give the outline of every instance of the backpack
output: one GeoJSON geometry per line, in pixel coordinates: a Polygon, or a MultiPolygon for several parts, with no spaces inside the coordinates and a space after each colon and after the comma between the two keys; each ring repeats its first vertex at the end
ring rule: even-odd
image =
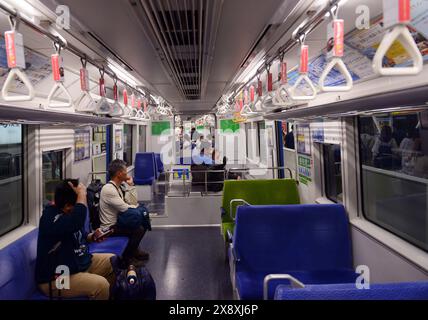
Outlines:
{"type": "Polygon", "coordinates": [[[91,183],[87,188],[87,201],[89,213],[90,222],[92,230],[95,230],[99,228],[101,224],[100,217],[99,207],[100,203],[100,199],[101,189],[103,188],[104,184],[102,184],[100,180],[95,180],[91,182],[91,183]]]}
{"type": "Polygon", "coordinates": [[[127,278],[128,269],[119,269],[116,273],[116,281],[112,289],[112,295],[114,300],[156,300],[156,286],[153,278],[147,268],[143,267],[136,267],[137,281],[133,284],[128,283],[127,278]]]}

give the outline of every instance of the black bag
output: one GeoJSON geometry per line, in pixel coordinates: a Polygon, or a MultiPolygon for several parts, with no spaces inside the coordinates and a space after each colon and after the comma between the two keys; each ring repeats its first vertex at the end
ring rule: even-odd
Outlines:
{"type": "Polygon", "coordinates": [[[101,191],[104,185],[105,184],[102,184],[100,180],[94,180],[87,188],[87,201],[91,226],[92,230],[95,230],[99,228],[101,224],[100,217],[99,207],[100,201],[100,197],[101,191]]]}
{"type": "Polygon", "coordinates": [[[116,274],[116,281],[112,291],[113,299],[116,300],[156,300],[156,286],[152,276],[148,270],[144,267],[137,267],[136,270],[137,275],[137,279],[135,283],[131,284],[128,282],[127,275],[128,269],[118,270],[116,274]]]}

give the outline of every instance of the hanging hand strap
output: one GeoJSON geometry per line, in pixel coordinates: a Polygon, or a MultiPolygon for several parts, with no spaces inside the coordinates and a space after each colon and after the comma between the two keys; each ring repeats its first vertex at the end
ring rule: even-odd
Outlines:
{"type": "Polygon", "coordinates": [[[302,40],[300,60],[300,68],[299,70],[301,75],[297,80],[293,87],[289,89],[290,96],[292,100],[301,101],[309,101],[315,99],[317,95],[317,91],[313,83],[308,76],[309,66],[309,47],[304,44],[304,40],[302,40]],[[296,91],[300,84],[304,83],[306,82],[310,89],[312,93],[311,95],[297,95],[296,91]]]}
{"type": "Polygon", "coordinates": [[[392,28],[383,38],[378,48],[373,61],[373,68],[376,73],[383,76],[399,76],[416,75],[422,72],[423,68],[423,57],[418,47],[407,26],[411,20],[411,4],[410,0],[383,0],[384,22],[384,28],[392,28]],[[413,67],[391,67],[387,68],[383,66],[383,59],[396,40],[400,41],[402,45],[406,49],[413,61],[413,67]]]}
{"type": "Polygon", "coordinates": [[[13,102],[28,101],[33,100],[35,93],[33,85],[23,70],[26,66],[23,39],[22,34],[18,33],[17,30],[20,19],[18,15],[16,18],[9,16],[9,20],[11,27],[11,31],[5,32],[5,43],[8,67],[11,69],[2,87],[2,97],[4,101],[13,102]],[[11,90],[16,78],[20,79],[28,91],[27,95],[10,95],[10,90],[11,90]]]}

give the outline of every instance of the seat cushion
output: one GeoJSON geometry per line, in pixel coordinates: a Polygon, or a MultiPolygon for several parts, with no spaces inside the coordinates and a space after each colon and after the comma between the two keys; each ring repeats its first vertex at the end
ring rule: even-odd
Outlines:
{"type": "MultiPolygon", "coordinates": [[[[355,281],[358,275],[352,270],[328,270],[324,271],[297,271],[283,272],[279,271],[268,273],[264,273],[241,271],[236,272],[236,286],[238,290],[240,298],[243,300],[259,300],[263,299],[263,286],[264,278],[269,274],[289,274],[304,284],[326,284],[349,283],[355,284],[355,281]]],[[[274,299],[276,288],[280,285],[286,285],[286,289],[290,284],[289,280],[272,280],[269,284],[269,299],[274,299]]]]}
{"type": "Polygon", "coordinates": [[[305,289],[291,289],[285,286],[278,286],[275,295],[275,300],[428,300],[428,282],[415,282],[413,283],[372,284],[370,285],[370,289],[357,289],[355,283],[349,284],[315,285],[305,286],[305,289]]]}
{"type": "Polygon", "coordinates": [[[109,237],[104,241],[100,243],[92,243],[89,245],[89,249],[90,253],[110,253],[114,254],[118,256],[121,256],[125,249],[128,243],[129,239],[126,237],[109,237]]]}
{"type": "Polygon", "coordinates": [[[139,178],[135,177],[134,179],[134,183],[137,185],[152,185],[154,181],[154,177],[146,178],[139,178]]]}

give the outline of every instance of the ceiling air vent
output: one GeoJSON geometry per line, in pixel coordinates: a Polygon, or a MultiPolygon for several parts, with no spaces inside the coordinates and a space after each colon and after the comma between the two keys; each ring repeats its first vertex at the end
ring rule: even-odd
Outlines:
{"type": "Polygon", "coordinates": [[[148,25],[150,36],[153,42],[153,46],[158,50],[161,59],[167,68],[174,83],[185,100],[199,100],[204,96],[211,67],[214,48],[223,1],[201,0],[162,0],[158,1],[146,0],[141,0],[136,3],[142,22],[148,25]]]}

